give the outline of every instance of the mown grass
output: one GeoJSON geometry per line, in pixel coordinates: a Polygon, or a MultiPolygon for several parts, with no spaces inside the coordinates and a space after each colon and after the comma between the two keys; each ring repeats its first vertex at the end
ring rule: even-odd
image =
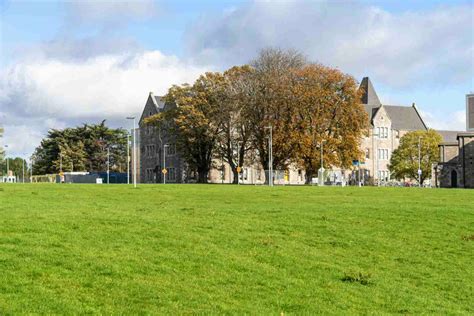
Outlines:
{"type": "Polygon", "coordinates": [[[0,314],[36,313],[169,314],[209,313],[214,314],[388,314],[395,313],[418,314],[473,314],[474,205],[474,191],[394,188],[267,187],[204,185],[141,185],[138,189],[116,185],[18,185],[0,185],[0,314]]]}

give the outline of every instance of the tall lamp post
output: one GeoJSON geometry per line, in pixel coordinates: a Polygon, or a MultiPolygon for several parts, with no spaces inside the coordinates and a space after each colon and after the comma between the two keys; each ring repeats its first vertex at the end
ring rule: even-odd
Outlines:
{"type": "Polygon", "coordinates": [[[325,141],[323,139],[320,144],[320,155],[321,163],[320,161],[321,166],[319,170],[318,178],[319,186],[324,186],[324,162],[323,149],[323,145],[325,141]]]}
{"type": "Polygon", "coordinates": [[[272,125],[268,125],[270,126],[264,127],[265,129],[269,129],[270,132],[269,137],[269,150],[268,148],[269,154],[269,186],[273,187],[273,162],[272,143],[272,125]]]}
{"type": "Polygon", "coordinates": [[[165,144],[163,147],[163,168],[162,172],[163,176],[163,184],[166,184],[166,176],[167,172],[165,171],[166,169],[166,148],[169,147],[169,144],[165,144]]]}
{"type": "Polygon", "coordinates": [[[132,120],[133,120],[133,161],[134,162],[133,169],[133,176],[134,188],[138,187],[137,186],[136,180],[137,166],[137,162],[136,139],[136,128],[135,126],[136,124],[134,115],[133,117],[127,117],[127,119],[132,120]]]}
{"type": "Polygon", "coordinates": [[[422,173],[421,166],[421,136],[419,136],[418,139],[418,173],[419,187],[423,186],[422,185],[421,180],[422,173]]]}
{"type": "Polygon", "coordinates": [[[107,151],[107,184],[110,184],[110,149],[108,146],[107,151]]]}
{"type": "Polygon", "coordinates": [[[130,184],[130,147],[130,134],[127,130],[127,184],[130,184]]]}

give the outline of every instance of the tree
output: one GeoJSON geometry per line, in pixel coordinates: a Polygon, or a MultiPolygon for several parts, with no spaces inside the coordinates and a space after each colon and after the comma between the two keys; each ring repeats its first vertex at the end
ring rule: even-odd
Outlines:
{"type": "Polygon", "coordinates": [[[310,182],[313,176],[321,166],[321,147],[322,145],[325,166],[332,167],[348,168],[354,159],[359,159],[362,155],[359,145],[362,137],[368,126],[367,116],[363,107],[359,102],[360,98],[356,81],[352,76],[345,74],[338,70],[314,63],[298,70],[294,71],[295,83],[292,87],[292,93],[295,97],[295,115],[292,129],[287,131],[288,141],[294,142],[296,162],[304,168],[306,173],[306,183],[310,182]]]}
{"type": "Polygon", "coordinates": [[[198,78],[192,86],[186,84],[179,86],[176,85],[170,88],[165,98],[165,102],[176,105],[176,107],[167,111],[154,115],[145,121],[149,124],[160,124],[176,137],[176,142],[177,146],[190,169],[197,171],[199,183],[206,183],[212,164],[212,158],[214,157],[218,136],[221,133],[222,123],[219,119],[220,106],[225,98],[225,84],[224,76],[217,72],[213,73],[209,72],[198,78]]]}
{"type": "Polygon", "coordinates": [[[34,166],[33,171],[36,174],[50,174],[59,172],[62,167],[62,171],[87,171],[94,172],[105,171],[107,168],[107,148],[110,148],[110,170],[114,172],[124,172],[127,167],[126,147],[127,131],[123,129],[112,129],[106,126],[104,120],[99,124],[92,125],[84,124],[83,126],[61,130],[52,129],[36,149],[33,155],[34,166]]]}
{"type": "Polygon", "coordinates": [[[272,145],[273,151],[273,169],[285,169],[294,157],[295,151],[292,143],[289,139],[288,132],[292,130],[294,126],[295,109],[296,107],[294,96],[291,90],[291,86],[294,81],[293,71],[303,68],[307,63],[306,59],[302,54],[291,50],[285,51],[278,49],[266,49],[261,51],[259,57],[250,64],[254,69],[253,82],[254,86],[252,91],[253,95],[249,98],[250,103],[248,117],[251,123],[253,139],[252,137],[253,144],[258,153],[258,156],[263,167],[268,169],[269,163],[268,151],[269,137],[268,127],[271,127],[273,139],[272,145]]]}
{"type": "Polygon", "coordinates": [[[426,131],[413,131],[406,134],[400,139],[400,145],[393,153],[390,162],[389,168],[392,176],[397,179],[400,180],[407,178],[411,179],[415,179],[420,183],[422,183],[431,176],[431,172],[432,164],[439,161],[439,151],[438,146],[442,141],[442,136],[434,130],[431,129],[426,131]],[[418,173],[419,159],[421,163],[421,181],[419,180],[418,173]]]}
{"type": "Polygon", "coordinates": [[[220,158],[224,161],[228,163],[233,173],[233,182],[235,185],[238,181],[238,172],[237,168],[244,165],[244,160],[249,152],[253,147],[251,141],[252,133],[251,135],[252,121],[248,119],[251,102],[250,98],[253,94],[253,86],[251,78],[253,74],[253,69],[248,66],[236,66],[224,72],[224,98],[221,103],[218,118],[221,128],[221,132],[218,136],[217,141],[217,145],[216,158],[220,158]]]}

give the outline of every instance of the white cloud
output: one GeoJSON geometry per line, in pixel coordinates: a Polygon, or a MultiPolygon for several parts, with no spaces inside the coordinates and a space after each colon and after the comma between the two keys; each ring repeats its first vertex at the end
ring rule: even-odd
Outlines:
{"type": "Polygon", "coordinates": [[[379,8],[355,2],[323,1],[283,1],[279,2],[255,1],[216,16],[205,16],[190,27],[186,39],[188,55],[199,61],[212,61],[226,65],[230,63],[245,63],[256,55],[261,48],[268,46],[298,49],[307,54],[310,59],[334,66],[357,76],[370,75],[378,82],[394,87],[418,86],[427,83],[442,84],[471,80],[474,72],[473,6],[467,4],[463,6],[443,6],[429,11],[419,12],[390,13],[379,8]]]}
{"type": "Polygon", "coordinates": [[[440,130],[466,131],[466,115],[465,111],[456,111],[451,113],[447,115],[444,113],[438,113],[440,112],[435,113],[427,111],[420,110],[420,114],[429,128],[440,130]]]}
{"type": "Polygon", "coordinates": [[[99,1],[95,0],[81,0],[79,1],[72,1],[68,3],[69,14],[68,19],[69,22],[80,24],[85,23],[89,24],[96,23],[101,25],[110,24],[114,25],[127,23],[133,20],[141,20],[151,18],[155,16],[159,13],[159,9],[155,1],[151,0],[121,0],[117,1],[103,0],[99,1]]]}
{"type": "Polygon", "coordinates": [[[66,125],[77,124],[88,121],[98,122],[103,119],[119,121],[132,114],[139,115],[150,91],[163,95],[172,84],[191,82],[210,67],[201,68],[187,64],[174,56],[165,55],[158,51],[146,51],[129,55],[103,55],[82,61],[52,59],[36,60],[25,60],[9,67],[0,75],[0,112],[4,113],[5,141],[11,144],[11,150],[17,153],[30,152],[39,144],[39,135],[43,135],[50,128],[62,128],[66,125]]]}

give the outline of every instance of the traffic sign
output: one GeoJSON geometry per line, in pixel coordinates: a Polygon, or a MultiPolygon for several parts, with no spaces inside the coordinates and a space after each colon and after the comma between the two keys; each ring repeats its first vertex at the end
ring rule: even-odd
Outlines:
{"type": "Polygon", "coordinates": [[[422,174],[422,170],[420,169],[418,169],[418,175],[421,175],[422,174]]]}
{"type": "Polygon", "coordinates": [[[240,173],[242,169],[240,166],[237,166],[236,170],[238,174],[239,173],[240,173]]]}
{"type": "Polygon", "coordinates": [[[162,171],[163,174],[167,174],[167,169],[165,168],[163,168],[162,171]]]}

